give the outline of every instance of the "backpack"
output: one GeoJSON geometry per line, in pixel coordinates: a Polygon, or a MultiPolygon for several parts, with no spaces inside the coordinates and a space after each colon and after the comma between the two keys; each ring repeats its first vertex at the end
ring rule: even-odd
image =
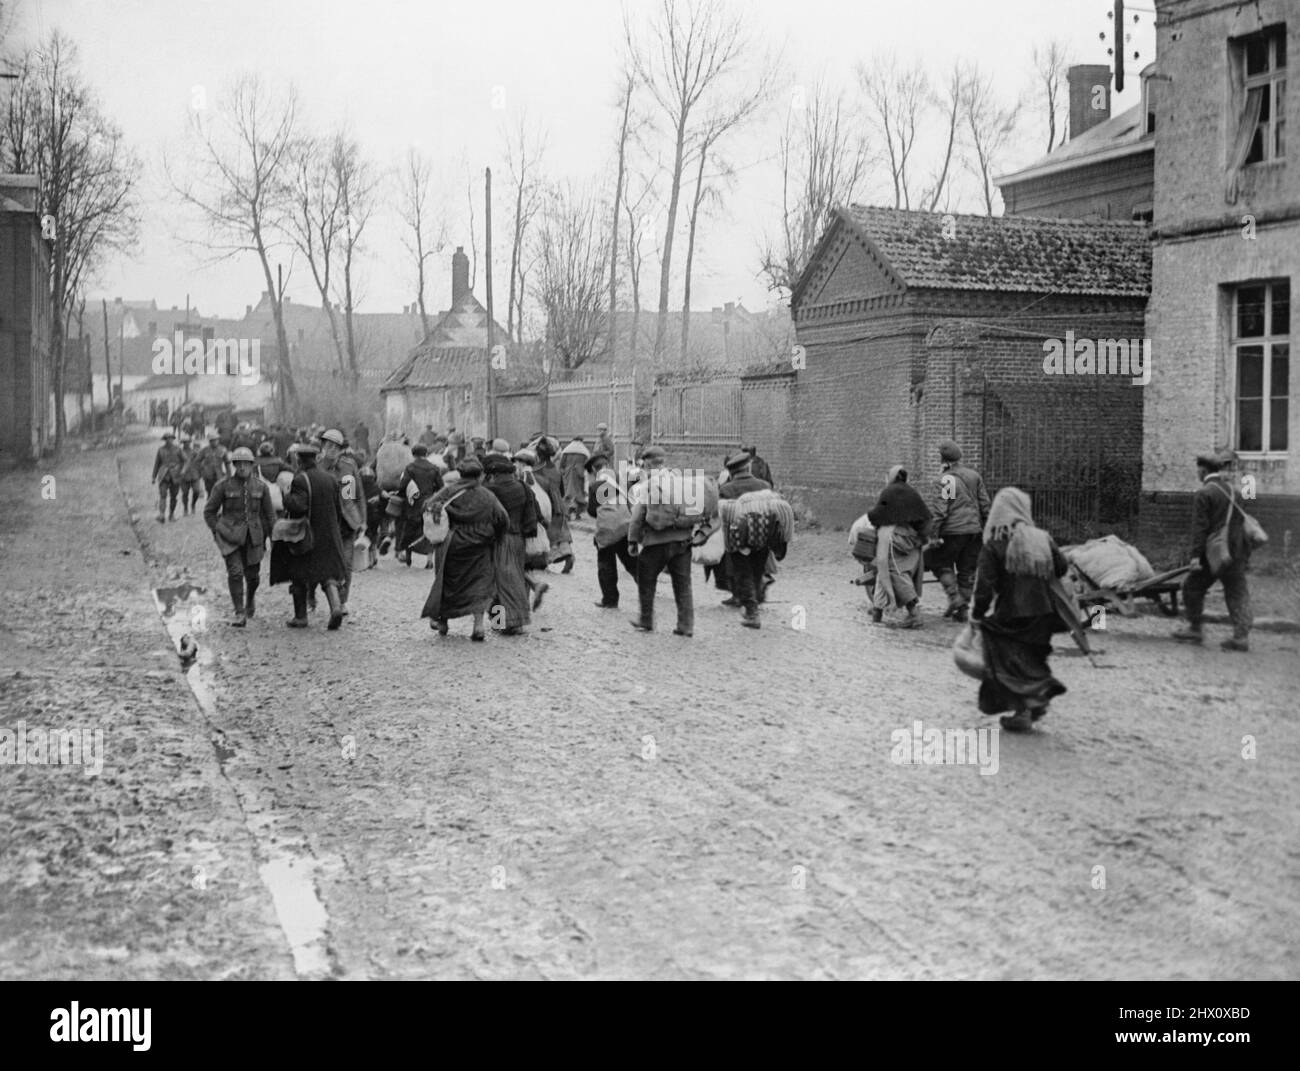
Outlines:
{"type": "Polygon", "coordinates": [[[655,531],[680,530],[690,530],[705,520],[705,502],[702,496],[697,494],[687,495],[683,474],[669,470],[659,470],[645,482],[646,507],[645,524],[655,531]]]}

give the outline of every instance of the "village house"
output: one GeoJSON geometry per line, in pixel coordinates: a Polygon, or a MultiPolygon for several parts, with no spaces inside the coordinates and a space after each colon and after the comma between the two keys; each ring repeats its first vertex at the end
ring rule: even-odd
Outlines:
{"type": "MultiPolygon", "coordinates": [[[[384,400],[384,432],[400,431],[414,436],[428,424],[445,433],[453,427],[469,436],[488,436],[488,368],[490,360],[487,311],[472,292],[469,283],[469,261],[461,246],[453,253],[451,306],[432,326],[429,334],[412,347],[403,362],[388,376],[379,391],[384,400]]],[[[509,374],[511,355],[515,352],[503,327],[494,323],[493,347],[500,346],[497,356],[498,371],[509,374]]]]}
{"type": "Polygon", "coordinates": [[[1236,451],[1242,493],[1258,495],[1252,509],[1281,548],[1300,523],[1300,409],[1290,402],[1291,293],[1300,274],[1300,167],[1293,133],[1287,145],[1287,67],[1300,50],[1300,12],[1293,0],[1263,0],[1248,4],[1226,4],[1211,0],[1157,0],[1157,67],[1164,86],[1156,105],[1152,288],[1146,323],[1156,366],[1145,399],[1142,513],[1144,539],[1188,532],[1196,453],[1226,447],[1236,451]]]}

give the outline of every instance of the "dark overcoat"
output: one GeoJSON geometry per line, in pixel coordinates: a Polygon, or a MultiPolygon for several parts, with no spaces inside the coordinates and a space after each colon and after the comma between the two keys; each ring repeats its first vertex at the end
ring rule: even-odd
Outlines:
{"type": "Polygon", "coordinates": [[[299,557],[290,553],[287,544],[280,542],[273,543],[269,583],[298,582],[309,585],[345,581],[347,573],[341,533],[344,522],[339,483],[334,477],[318,468],[310,467],[296,474],[284,501],[287,515],[291,518],[309,515],[314,541],[313,551],[299,557]]]}

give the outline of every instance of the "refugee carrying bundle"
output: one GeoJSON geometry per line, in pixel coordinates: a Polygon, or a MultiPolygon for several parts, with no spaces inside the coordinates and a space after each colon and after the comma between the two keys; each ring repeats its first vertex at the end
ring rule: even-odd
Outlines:
{"type": "Polygon", "coordinates": [[[306,514],[300,517],[277,519],[274,523],[271,535],[271,541],[285,543],[290,554],[294,556],[304,556],[311,553],[314,548],[314,535],[310,522],[312,495],[310,478],[303,474],[308,494],[308,506],[306,514]]]}
{"type": "Polygon", "coordinates": [[[1102,588],[1126,588],[1155,576],[1155,571],[1142,553],[1116,536],[1110,535],[1078,545],[1062,547],[1062,553],[1094,586],[1102,588]]]}
{"type": "Polygon", "coordinates": [[[703,564],[709,566],[716,566],[721,563],[726,549],[724,532],[721,526],[712,531],[707,538],[693,544],[692,561],[698,564],[703,564]]]}
{"type": "Polygon", "coordinates": [[[746,493],[735,500],[721,500],[719,510],[727,552],[771,549],[781,558],[793,536],[794,510],[782,496],[770,489],[746,493]]]}
{"type": "MultiPolygon", "coordinates": [[[[1206,558],[1210,568],[1211,575],[1218,576],[1232,561],[1229,539],[1229,533],[1234,509],[1243,516],[1243,536],[1249,548],[1256,549],[1269,541],[1265,531],[1256,519],[1244,511],[1238,503],[1233,489],[1229,486],[1226,490],[1230,504],[1228,512],[1222,524],[1209,535],[1206,542],[1206,558]]],[[[1222,484],[1214,484],[1221,490],[1225,490],[1222,484]]]]}
{"type": "Polygon", "coordinates": [[[470,489],[466,488],[447,499],[443,504],[433,503],[424,511],[422,529],[424,541],[435,547],[446,541],[450,533],[450,524],[445,507],[470,489]]]}
{"type": "Polygon", "coordinates": [[[375,462],[376,475],[382,490],[394,492],[398,490],[402,474],[412,461],[414,456],[409,447],[399,440],[387,440],[378,447],[375,462]]]}
{"type": "Polygon", "coordinates": [[[653,530],[662,531],[673,529],[690,530],[705,520],[712,512],[710,505],[716,505],[717,499],[716,485],[710,486],[711,482],[703,473],[664,469],[651,471],[645,480],[643,493],[646,506],[645,524],[653,530]]]}

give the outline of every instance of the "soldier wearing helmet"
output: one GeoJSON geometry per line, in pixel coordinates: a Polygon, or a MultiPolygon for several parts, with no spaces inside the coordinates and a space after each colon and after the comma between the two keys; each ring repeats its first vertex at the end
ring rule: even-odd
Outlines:
{"type": "Polygon", "coordinates": [[[204,512],[205,520],[225,561],[234,614],[231,625],[244,628],[247,618],[254,616],[254,596],[260,582],[260,565],[274,522],[269,486],[255,473],[255,457],[246,446],[233,450],[230,459],[235,472],[216,483],[208,497],[204,512]]]}

